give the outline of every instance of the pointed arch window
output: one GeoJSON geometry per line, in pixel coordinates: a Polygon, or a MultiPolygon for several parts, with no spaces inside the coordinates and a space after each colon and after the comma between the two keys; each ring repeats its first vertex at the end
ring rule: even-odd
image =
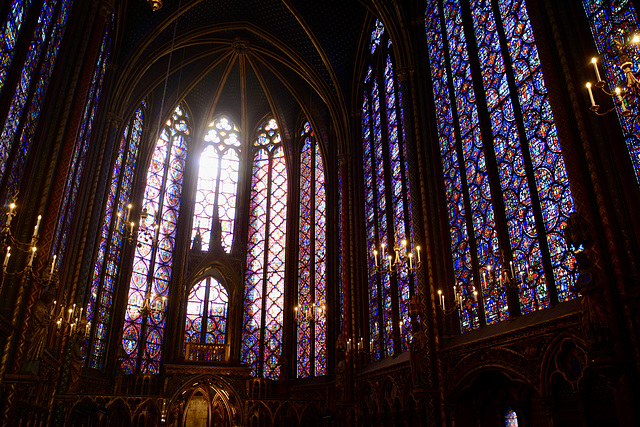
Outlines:
{"type": "Polygon", "coordinates": [[[444,290],[452,302],[455,298],[462,303],[460,322],[462,332],[506,319],[511,311],[528,313],[571,298],[569,291],[574,261],[563,240],[562,227],[573,208],[573,201],[531,25],[524,0],[508,0],[497,2],[499,7],[493,10],[491,0],[472,0],[469,4],[455,0],[430,2],[425,14],[425,24],[449,220],[455,285],[444,290]],[[508,305],[506,277],[514,277],[518,286],[512,288],[518,302],[508,305]]]}
{"type": "Polygon", "coordinates": [[[301,132],[303,143],[300,159],[300,206],[299,229],[298,289],[297,322],[297,373],[299,378],[326,375],[326,316],[315,316],[326,311],[326,198],[324,165],[319,145],[309,123],[306,121],[301,132]],[[313,318],[305,314],[313,314],[313,318]]]}
{"type": "Polygon", "coordinates": [[[245,283],[244,314],[241,355],[244,362],[251,366],[253,375],[266,378],[277,379],[280,373],[280,357],[282,350],[283,326],[285,254],[287,212],[287,173],[284,150],[281,143],[281,138],[276,120],[271,118],[261,124],[253,146],[252,186],[250,204],[249,234],[245,283]]]}
{"type": "MultiPolygon", "coordinates": [[[[16,88],[3,87],[2,91],[15,90],[7,117],[0,119],[4,122],[0,135],[0,183],[4,190],[3,202],[17,193],[24,171],[33,141],[41,109],[55,63],[60,44],[65,31],[68,15],[73,3],[73,0],[44,0],[24,64],[11,64],[15,67],[23,67],[16,88]]],[[[17,9],[12,9],[12,14],[18,15],[17,9]]],[[[11,57],[12,53],[7,53],[6,58],[11,57]]],[[[12,3],[12,7],[16,7],[18,3],[12,3]]],[[[26,13],[26,9],[22,9],[22,13],[26,13]]]]}
{"type": "MultiPolygon", "coordinates": [[[[583,0],[583,4],[597,48],[604,64],[605,78],[610,82],[626,81],[626,77],[618,64],[617,58],[613,56],[610,47],[614,45],[614,41],[621,42],[623,37],[633,37],[632,31],[639,28],[638,14],[632,1],[628,0],[608,1],[583,0]]],[[[625,116],[621,114],[621,110],[617,109],[618,115],[629,153],[639,185],[640,183],[640,128],[637,115],[625,116]]],[[[637,70],[640,63],[640,53],[635,49],[629,49],[627,53],[629,58],[634,64],[633,69],[637,70]]],[[[625,44],[629,41],[625,39],[625,44]]]]}
{"type": "Polygon", "coordinates": [[[230,252],[232,246],[236,208],[237,190],[241,144],[239,130],[230,118],[221,115],[211,123],[205,139],[205,146],[200,157],[199,172],[192,235],[192,241],[199,231],[202,239],[202,250],[207,251],[210,246],[211,232],[213,225],[213,221],[219,221],[222,229],[222,244],[226,252],[230,252]]]}
{"type": "MultiPolygon", "coordinates": [[[[385,251],[397,245],[403,247],[402,240],[414,241],[410,218],[411,202],[409,194],[406,164],[406,150],[404,136],[402,102],[393,62],[392,42],[386,34],[382,23],[378,20],[371,35],[371,55],[368,70],[364,80],[364,92],[361,112],[362,120],[363,154],[365,185],[365,212],[367,248],[378,250],[384,245],[385,251]]],[[[372,255],[368,260],[369,320],[371,353],[376,360],[406,351],[411,340],[411,333],[408,309],[409,300],[414,288],[414,276],[405,269],[399,269],[396,275],[383,268],[376,271],[375,260],[372,255]]],[[[385,260],[387,253],[383,252],[380,257],[385,260]]]]}
{"type": "Polygon", "coordinates": [[[189,116],[180,104],[172,114],[156,143],[148,171],[143,203],[143,210],[147,212],[146,227],[152,229],[157,225],[157,232],[153,239],[149,239],[139,232],[133,265],[123,332],[122,344],[125,352],[122,369],[127,373],[159,373],[166,317],[166,305],[172,274],[172,266],[181,198],[183,176],[190,132],[189,116]]]}
{"type": "Polygon", "coordinates": [[[517,413],[510,407],[506,410],[505,417],[505,426],[508,427],[517,427],[519,426],[517,413]]]}
{"type": "Polygon", "coordinates": [[[127,124],[121,138],[116,159],[111,176],[109,192],[107,196],[104,218],[100,234],[100,241],[91,279],[87,307],[87,321],[91,326],[88,342],[88,366],[93,368],[100,369],[104,368],[104,361],[108,331],[111,321],[111,312],[116,281],[120,270],[122,250],[122,238],[125,226],[123,221],[119,221],[116,213],[125,211],[127,202],[131,197],[134,173],[137,162],[145,115],[146,104],[144,100],[127,124]]]}
{"type": "Polygon", "coordinates": [[[188,295],[186,315],[185,343],[215,344],[222,345],[226,344],[227,316],[229,300],[228,291],[219,281],[212,277],[206,277],[194,285],[188,295]]]}

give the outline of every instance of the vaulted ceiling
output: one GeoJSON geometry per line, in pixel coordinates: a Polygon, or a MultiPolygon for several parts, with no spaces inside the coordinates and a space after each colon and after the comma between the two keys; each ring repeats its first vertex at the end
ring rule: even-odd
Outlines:
{"type": "Polygon", "coordinates": [[[275,113],[285,137],[293,137],[302,114],[310,119],[326,143],[331,128],[339,140],[348,137],[348,108],[351,98],[358,47],[363,43],[368,14],[364,6],[354,0],[164,0],[164,7],[153,13],[145,0],[128,0],[121,3],[115,58],[117,69],[116,95],[113,104],[121,109],[118,114],[125,116],[147,95],[152,94],[155,116],[164,103],[163,116],[182,98],[202,126],[206,126],[212,117],[220,113],[229,113],[246,135],[251,134],[262,117],[271,112],[275,113]]]}

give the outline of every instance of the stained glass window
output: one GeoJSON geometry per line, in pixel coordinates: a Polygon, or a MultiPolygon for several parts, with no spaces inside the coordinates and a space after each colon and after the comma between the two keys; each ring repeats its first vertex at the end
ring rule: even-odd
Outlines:
{"type": "Polygon", "coordinates": [[[326,374],[326,241],[326,205],[325,174],[321,152],[309,122],[305,122],[301,134],[303,144],[300,163],[300,205],[298,279],[298,304],[296,308],[297,332],[297,375],[301,378],[326,374]]]}
{"type": "Polygon", "coordinates": [[[205,138],[205,146],[200,158],[200,166],[193,224],[192,240],[199,231],[202,238],[202,250],[207,251],[210,245],[212,222],[219,221],[222,229],[222,245],[228,253],[233,243],[233,232],[236,208],[236,199],[240,152],[240,135],[237,127],[227,116],[220,116],[209,125],[209,130],[205,138]]]}
{"type": "Polygon", "coordinates": [[[562,228],[573,208],[573,201],[538,55],[524,0],[501,0],[496,16],[489,0],[472,0],[467,7],[457,0],[445,0],[430,3],[425,13],[425,22],[441,156],[449,217],[453,267],[455,279],[449,296],[455,298],[459,308],[462,332],[506,319],[513,308],[508,306],[506,294],[507,278],[517,285],[520,306],[514,310],[526,313],[550,306],[553,295],[555,302],[570,299],[569,284],[574,261],[562,238],[562,228]],[[473,75],[470,55],[474,56],[482,74],[473,75]],[[500,238],[497,224],[503,220],[507,234],[500,238]],[[463,25],[463,13],[469,13],[473,27],[463,25]],[[490,184],[493,175],[499,183],[499,188],[492,188],[490,184]],[[475,91],[481,87],[484,91],[478,95],[475,91]]]}
{"type": "Polygon", "coordinates": [[[146,216],[140,223],[126,310],[122,341],[125,354],[122,367],[126,373],[145,373],[158,374],[160,366],[166,316],[166,305],[172,273],[173,252],[176,239],[176,232],[179,215],[183,176],[190,131],[189,118],[182,106],[178,106],[168,120],[156,144],[147,173],[147,178],[142,207],[146,216]]]}
{"type": "Polygon", "coordinates": [[[15,52],[16,44],[21,28],[31,4],[31,0],[12,0],[9,10],[9,15],[3,26],[0,30],[2,36],[0,40],[0,94],[2,89],[15,52]]]}
{"type": "MultiPolygon", "coordinates": [[[[583,0],[583,4],[601,59],[600,71],[604,71],[604,76],[611,88],[619,82],[627,81],[620,67],[616,54],[617,50],[615,46],[616,41],[624,44],[629,43],[629,39],[634,36],[639,26],[638,14],[632,1],[628,0],[605,1],[599,0],[583,0]]],[[[638,115],[622,116],[620,107],[618,107],[618,115],[638,182],[640,183],[640,119],[638,115]]],[[[627,50],[628,57],[633,63],[633,71],[637,71],[640,64],[640,53],[636,48],[627,50]]]]}
{"type": "Polygon", "coordinates": [[[58,51],[66,26],[68,14],[73,3],[73,0],[45,0],[40,13],[25,62],[21,64],[11,64],[21,67],[22,71],[10,107],[9,112],[0,133],[0,176],[4,185],[4,201],[17,193],[32,144],[40,112],[57,56],[58,51]]]}
{"type": "Polygon", "coordinates": [[[384,28],[378,20],[372,33],[372,40],[378,40],[379,48],[372,51],[369,68],[366,74],[362,108],[362,123],[365,187],[365,214],[367,246],[369,250],[368,271],[370,344],[374,359],[386,357],[408,349],[411,338],[408,304],[414,284],[414,278],[407,268],[407,256],[413,247],[413,232],[410,221],[411,200],[409,196],[406,163],[406,152],[402,119],[403,115],[400,93],[394,67],[390,39],[384,35],[384,28]],[[392,273],[388,269],[390,261],[388,257],[396,258],[395,246],[400,248],[397,254],[402,266],[392,273]]]}
{"type": "Polygon", "coordinates": [[[284,150],[281,144],[281,138],[276,121],[272,118],[265,121],[260,127],[253,146],[252,187],[251,193],[248,247],[245,286],[243,324],[241,354],[242,360],[251,367],[253,375],[276,380],[280,373],[280,358],[282,350],[284,295],[284,278],[287,208],[287,173],[284,150]]]}
{"type": "Polygon", "coordinates": [[[516,413],[512,408],[508,408],[505,415],[505,423],[506,427],[518,427],[518,417],[516,413]]]}
{"type": "Polygon", "coordinates": [[[223,345],[226,344],[227,317],[229,298],[227,289],[217,280],[212,277],[208,277],[193,285],[189,294],[187,302],[185,337],[185,343],[202,343],[223,345]]]}
{"type": "Polygon", "coordinates": [[[124,216],[130,199],[135,168],[138,156],[146,106],[146,102],[143,102],[129,121],[120,139],[116,160],[111,174],[109,191],[106,202],[104,218],[100,232],[100,241],[91,279],[87,307],[87,321],[91,326],[88,341],[88,366],[93,368],[100,369],[104,368],[104,360],[107,338],[107,334],[110,324],[114,293],[120,265],[122,252],[123,235],[125,231],[125,222],[132,220],[124,216]]]}

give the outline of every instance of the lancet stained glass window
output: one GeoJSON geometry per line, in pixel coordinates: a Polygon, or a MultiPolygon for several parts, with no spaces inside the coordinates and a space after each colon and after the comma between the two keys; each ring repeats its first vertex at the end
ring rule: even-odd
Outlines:
{"type": "MultiPolygon", "coordinates": [[[[601,65],[600,70],[605,72],[604,78],[608,81],[610,89],[618,82],[626,81],[626,77],[623,72],[615,55],[615,41],[622,43],[628,43],[630,38],[634,36],[639,27],[638,14],[631,0],[614,0],[610,1],[594,0],[583,0],[583,4],[598,51],[601,56],[601,65]]],[[[640,184],[640,119],[638,115],[625,116],[621,115],[621,107],[617,109],[618,115],[637,179],[640,184]]],[[[627,49],[628,58],[633,62],[633,69],[636,73],[640,65],[640,53],[637,48],[627,49]]]]}
{"type": "Polygon", "coordinates": [[[298,303],[296,311],[297,329],[297,376],[301,378],[326,374],[326,254],[326,198],[324,165],[320,149],[309,122],[305,122],[301,134],[303,145],[300,159],[300,201],[299,234],[298,285],[298,303]]]}
{"type": "Polygon", "coordinates": [[[463,332],[478,327],[482,323],[491,324],[507,318],[509,313],[505,289],[507,276],[514,278],[518,287],[519,311],[526,313],[546,307],[552,302],[549,287],[554,286],[554,302],[567,300],[574,261],[562,238],[562,228],[573,208],[573,201],[534,38],[524,0],[500,0],[496,16],[490,0],[472,0],[469,5],[453,0],[430,2],[425,15],[425,24],[445,186],[449,216],[455,284],[450,295],[461,305],[461,328],[463,332]],[[493,175],[500,184],[501,200],[496,200],[489,183],[493,175]],[[500,240],[496,223],[504,218],[507,234],[500,240]],[[470,57],[474,57],[481,72],[474,75],[470,57]],[[504,206],[504,212],[496,216],[497,206],[504,206]],[[468,46],[470,34],[474,36],[473,46],[468,46]],[[481,87],[483,91],[478,98],[474,91],[481,87]],[[479,300],[473,293],[478,290],[479,300]]]}
{"type": "Polygon", "coordinates": [[[155,374],[159,373],[166,316],[166,305],[172,273],[172,266],[182,190],[182,183],[190,131],[189,117],[183,107],[179,105],[168,120],[156,144],[147,173],[147,179],[142,207],[147,215],[146,221],[140,223],[133,266],[123,332],[122,342],[125,353],[122,368],[127,373],[148,373],[155,374]],[[146,305],[149,309],[146,313],[142,310],[146,305]]]}
{"type": "Polygon", "coordinates": [[[281,138],[276,121],[272,118],[265,121],[260,127],[253,148],[252,188],[251,192],[248,249],[247,258],[241,355],[243,361],[252,367],[252,375],[276,380],[280,374],[280,358],[282,350],[284,298],[284,279],[287,208],[287,173],[284,150],[281,144],[281,138]]]}
{"type": "Polygon", "coordinates": [[[91,325],[90,334],[88,338],[88,366],[98,369],[103,368],[108,328],[111,322],[111,311],[115,287],[119,271],[120,261],[122,253],[122,236],[125,231],[125,222],[132,219],[122,216],[126,211],[127,204],[130,199],[135,168],[137,161],[144,121],[146,102],[143,102],[128,123],[121,137],[116,159],[111,175],[109,192],[107,196],[103,223],[100,232],[100,241],[91,279],[87,307],[87,320],[91,325]]]}
{"type": "Polygon", "coordinates": [[[186,315],[185,343],[202,343],[223,345],[226,344],[227,318],[229,298],[228,291],[219,281],[212,277],[207,277],[192,286],[188,296],[186,315]]]}
{"type": "MultiPolygon", "coordinates": [[[[17,193],[32,144],[40,112],[57,56],[58,51],[66,26],[68,14],[73,3],[73,0],[45,0],[40,13],[24,64],[11,64],[22,68],[21,76],[17,84],[10,108],[0,135],[0,175],[4,188],[4,195],[3,206],[7,198],[17,193]]],[[[3,90],[11,89],[4,86],[3,90]]]]}
{"type": "Polygon", "coordinates": [[[402,119],[403,115],[399,87],[393,64],[392,42],[384,32],[384,26],[377,20],[372,35],[372,43],[377,40],[377,48],[373,49],[364,83],[362,115],[363,155],[365,183],[365,213],[367,246],[369,250],[368,271],[370,347],[375,360],[407,350],[411,339],[408,305],[414,284],[413,273],[409,275],[407,257],[414,245],[410,216],[411,209],[406,166],[406,152],[402,119]],[[390,273],[388,256],[395,258],[394,247],[399,246],[400,265],[396,273],[390,273]]]}
{"type": "Polygon", "coordinates": [[[228,253],[232,247],[235,216],[240,152],[240,135],[237,127],[227,116],[222,116],[215,119],[209,126],[209,130],[205,138],[205,146],[200,158],[200,166],[193,224],[192,239],[200,232],[202,239],[202,250],[207,251],[210,245],[212,221],[219,220],[222,228],[222,244],[228,253]]]}

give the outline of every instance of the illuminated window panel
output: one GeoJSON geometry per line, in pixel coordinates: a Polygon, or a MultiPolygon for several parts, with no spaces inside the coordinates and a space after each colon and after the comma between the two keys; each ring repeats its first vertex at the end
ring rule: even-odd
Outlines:
{"type": "Polygon", "coordinates": [[[368,346],[374,360],[392,356],[398,352],[407,350],[412,338],[409,306],[414,278],[408,271],[407,251],[415,248],[410,218],[411,204],[408,187],[407,158],[404,135],[402,101],[393,63],[392,42],[384,32],[384,26],[377,20],[370,40],[378,40],[376,49],[371,50],[370,64],[364,79],[365,87],[361,114],[362,124],[365,206],[366,244],[368,255],[369,337],[368,346]],[[396,272],[389,273],[389,255],[395,256],[394,248],[396,244],[400,248],[401,264],[396,272]],[[403,239],[409,245],[405,248],[402,243],[403,239]]]}
{"type": "Polygon", "coordinates": [[[371,35],[370,44],[370,53],[374,53],[381,41],[382,37],[384,33],[384,26],[378,18],[375,23],[375,27],[371,35]]]}
{"type": "MultiPolygon", "coordinates": [[[[530,22],[524,0],[500,0],[499,7],[507,39],[512,41],[507,45],[518,90],[517,94],[523,116],[529,148],[545,230],[540,235],[546,234],[559,302],[575,298],[569,289],[576,260],[566,246],[563,230],[570,213],[575,210],[565,165],[558,138],[558,133],[552,111],[530,22]]],[[[531,312],[531,303],[527,304],[527,295],[521,291],[520,296],[522,312],[531,312]]],[[[534,277],[538,295],[542,297],[543,278],[534,277]]],[[[531,275],[539,275],[543,268],[535,265],[535,261],[528,264],[533,264],[534,268],[530,268],[531,275]]],[[[535,259],[536,254],[532,253],[530,259],[535,259]]],[[[515,265],[520,260],[516,255],[515,265]]],[[[546,306],[542,300],[541,307],[546,306]]]]}
{"type": "Polygon", "coordinates": [[[43,100],[46,93],[52,71],[57,57],[58,49],[66,27],[68,13],[72,5],[72,1],[45,0],[36,27],[25,62],[22,67],[22,72],[12,100],[7,118],[0,134],[0,175],[6,178],[5,198],[17,193],[32,144],[43,100]],[[14,156],[9,169],[7,163],[13,151],[14,156]],[[16,134],[22,122],[22,134],[16,134]],[[32,92],[31,102],[27,106],[27,100],[32,92]]]}
{"type": "Polygon", "coordinates": [[[519,426],[517,413],[511,408],[508,408],[505,415],[505,423],[506,427],[517,427],[519,426]]]}
{"type": "MultiPolygon", "coordinates": [[[[583,4],[598,51],[601,56],[600,72],[604,72],[603,78],[612,86],[627,79],[618,65],[618,59],[609,51],[615,40],[622,42],[622,38],[633,36],[631,33],[627,34],[625,29],[639,29],[638,14],[632,1],[628,0],[622,0],[607,2],[600,0],[582,0],[583,4]]],[[[640,184],[640,118],[634,115],[627,117],[621,115],[620,107],[617,108],[618,116],[638,182],[640,184]]],[[[638,70],[640,63],[640,54],[636,48],[628,52],[629,60],[633,62],[633,70],[638,70]]]]}
{"type": "Polygon", "coordinates": [[[144,226],[152,230],[154,225],[159,225],[157,240],[148,238],[142,233],[138,233],[123,331],[122,344],[125,352],[122,367],[126,373],[159,373],[166,316],[166,305],[172,273],[173,251],[176,239],[176,231],[179,215],[183,176],[190,132],[188,115],[182,107],[178,106],[169,119],[156,144],[147,173],[147,178],[142,208],[148,213],[144,226]],[[147,300],[150,309],[147,315],[142,310],[147,300]]]}
{"type": "Polygon", "coordinates": [[[104,220],[100,233],[100,240],[97,257],[93,269],[87,306],[87,320],[92,326],[89,337],[88,366],[98,369],[104,368],[104,353],[106,349],[107,332],[110,325],[114,291],[119,271],[122,247],[122,234],[125,228],[125,218],[118,220],[118,213],[123,214],[130,199],[135,166],[137,162],[146,106],[146,102],[143,102],[125,129],[120,140],[116,161],[111,175],[110,186],[105,208],[104,220]]]}
{"type": "Polygon", "coordinates": [[[252,368],[252,375],[276,380],[280,374],[280,358],[282,350],[283,327],[285,247],[286,235],[287,175],[284,151],[281,145],[281,139],[275,119],[269,119],[260,126],[253,148],[252,188],[250,202],[249,234],[245,288],[241,358],[252,368]]]}
{"type": "MultiPolygon", "coordinates": [[[[481,134],[476,103],[476,96],[472,84],[471,68],[466,56],[467,47],[458,0],[444,1],[444,13],[447,24],[446,33],[449,43],[449,53],[451,60],[451,69],[456,70],[453,74],[453,93],[456,99],[462,139],[462,153],[465,163],[465,171],[470,201],[470,211],[476,243],[476,253],[480,266],[498,266],[498,241],[492,202],[492,197],[484,152],[486,136],[481,134]]],[[[488,323],[496,322],[503,316],[509,315],[505,296],[501,293],[492,292],[484,285],[478,295],[482,295],[488,323]]],[[[462,293],[466,298],[467,307],[477,310],[477,304],[472,292],[477,282],[458,283],[462,288],[462,293]]],[[[469,325],[474,327],[479,325],[469,325]]]]}
{"type": "Polygon", "coordinates": [[[226,252],[230,252],[232,246],[235,217],[240,151],[240,136],[238,127],[227,117],[221,116],[211,123],[205,139],[205,146],[200,158],[198,184],[195,206],[192,235],[192,240],[199,231],[202,238],[202,250],[207,251],[210,247],[211,232],[213,225],[213,221],[219,221],[222,229],[222,244],[226,252]]]}
{"type": "MultiPolygon", "coordinates": [[[[447,81],[448,75],[445,59],[444,43],[446,39],[440,24],[440,8],[437,2],[430,2],[425,17],[426,33],[428,42],[434,100],[438,117],[438,137],[444,177],[444,186],[446,195],[454,272],[456,284],[473,282],[473,274],[471,256],[471,249],[467,224],[467,208],[464,203],[462,182],[466,179],[463,170],[460,166],[458,159],[453,117],[451,99],[451,91],[447,81]]],[[[477,312],[472,305],[465,304],[460,313],[461,328],[463,332],[473,329],[479,325],[477,312]]],[[[465,302],[473,302],[468,288],[462,287],[465,302]]]]}
{"type": "Polygon", "coordinates": [[[304,142],[301,154],[300,171],[300,198],[298,282],[297,328],[297,373],[299,378],[326,375],[326,320],[324,316],[326,304],[326,200],[324,167],[321,153],[310,124],[306,122],[301,133],[304,142]],[[324,314],[313,321],[303,313],[324,314]]]}
{"type": "MultiPolygon", "coordinates": [[[[487,107],[490,115],[494,141],[493,146],[499,173],[511,249],[514,254],[514,271],[526,271],[528,265],[541,258],[540,247],[535,223],[530,190],[527,180],[520,138],[518,132],[514,109],[505,71],[505,64],[493,14],[489,0],[471,1],[475,32],[483,77],[484,90],[487,95],[487,107]]],[[[549,306],[549,299],[542,263],[531,269],[537,273],[536,281],[538,285],[529,290],[523,287],[521,297],[523,313],[549,306]]],[[[485,309],[488,324],[506,319],[507,312],[498,311],[494,314],[485,309]]],[[[506,307],[506,293],[499,302],[498,307],[506,307]]],[[[481,265],[481,268],[494,267],[494,266],[481,265]]]]}
{"type": "Polygon", "coordinates": [[[488,0],[472,0],[469,5],[473,29],[466,29],[462,23],[462,11],[458,0],[445,0],[431,3],[427,9],[425,19],[444,179],[449,217],[453,267],[457,288],[462,290],[461,330],[465,332],[477,326],[478,319],[473,312],[477,307],[469,292],[473,285],[480,286],[486,323],[491,324],[509,318],[509,309],[504,288],[487,286],[487,269],[509,269],[517,276],[520,310],[523,314],[550,306],[547,278],[550,274],[543,269],[543,257],[549,257],[559,301],[570,299],[569,288],[574,261],[562,238],[562,228],[574,207],[556,129],[524,0],[502,0],[498,2],[500,16],[494,15],[493,3],[488,0]],[[504,204],[508,247],[500,249],[489,179],[493,174],[498,180],[504,204]],[[471,31],[475,38],[481,75],[472,76],[464,31],[471,31]],[[478,105],[473,86],[474,78],[482,84],[486,104],[478,105]],[[481,135],[479,109],[485,110],[491,135],[481,135]],[[513,266],[498,265],[498,251],[506,251],[506,259],[513,257],[513,266]],[[497,162],[495,170],[487,165],[484,152],[490,152],[497,162]],[[518,93],[511,93],[508,71],[512,72],[518,93]],[[538,236],[544,236],[551,253],[543,252],[538,236]],[[541,205],[534,205],[531,191],[537,191],[541,205]],[[544,230],[536,229],[536,214],[544,223],[544,230]],[[535,189],[527,176],[528,171],[533,171],[535,189]],[[461,134],[461,144],[456,142],[456,127],[461,134]],[[502,28],[508,43],[502,43],[500,32],[502,28]],[[477,256],[477,267],[472,262],[474,251],[477,256]],[[441,28],[441,22],[446,22],[446,28],[441,28]]]}
{"type": "Polygon", "coordinates": [[[2,92],[8,71],[10,67],[15,52],[16,42],[21,30],[22,25],[31,5],[31,0],[12,0],[9,10],[9,14],[3,26],[0,30],[1,37],[0,40],[0,93],[2,92]]]}
{"type": "Polygon", "coordinates": [[[185,337],[185,344],[190,343],[215,344],[222,345],[226,344],[227,318],[229,298],[227,289],[218,281],[215,278],[207,277],[194,285],[189,293],[187,303],[185,337]]]}
{"type": "MultiPolygon", "coordinates": [[[[391,184],[394,213],[393,217],[395,234],[394,239],[394,244],[403,249],[402,240],[411,241],[412,231],[410,222],[406,220],[409,216],[410,208],[410,198],[406,187],[403,183],[408,182],[406,168],[406,154],[401,124],[402,108],[399,98],[400,91],[396,89],[396,83],[391,56],[387,55],[384,73],[388,136],[390,151],[389,155],[391,168],[391,184]]],[[[406,351],[412,339],[412,333],[408,307],[410,298],[410,282],[409,272],[404,268],[400,268],[397,275],[398,289],[400,331],[402,351],[406,351]]]]}

